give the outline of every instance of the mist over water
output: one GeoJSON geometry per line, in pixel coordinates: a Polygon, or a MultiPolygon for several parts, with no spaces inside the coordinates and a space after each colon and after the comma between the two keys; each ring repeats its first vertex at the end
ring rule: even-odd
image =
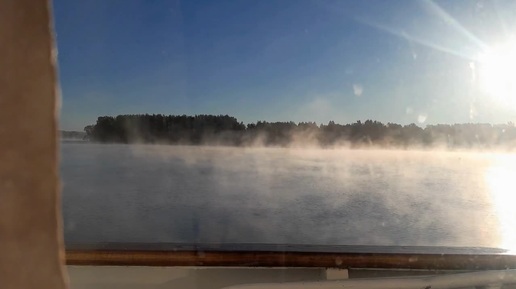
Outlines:
{"type": "Polygon", "coordinates": [[[62,144],[63,205],[65,240],[69,243],[135,242],[156,243],[180,242],[191,243],[246,243],[344,245],[473,246],[499,247],[506,244],[502,221],[487,173],[495,167],[499,169],[499,155],[474,153],[329,149],[263,148],[242,148],[186,146],[75,144],[62,144]]]}

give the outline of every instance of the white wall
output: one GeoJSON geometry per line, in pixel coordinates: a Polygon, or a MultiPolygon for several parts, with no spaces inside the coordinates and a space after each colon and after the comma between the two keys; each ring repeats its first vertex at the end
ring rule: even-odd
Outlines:
{"type": "Polygon", "coordinates": [[[345,279],[347,275],[347,270],[326,270],[322,268],[230,268],[204,267],[137,267],[107,266],[67,266],[71,289],[100,289],[109,288],[115,289],[120,288],[129,289],[152,288],[211,289],[222,288],[227,286],[241,284],[298,281],[313,281],[331,279],[345,279]]]}

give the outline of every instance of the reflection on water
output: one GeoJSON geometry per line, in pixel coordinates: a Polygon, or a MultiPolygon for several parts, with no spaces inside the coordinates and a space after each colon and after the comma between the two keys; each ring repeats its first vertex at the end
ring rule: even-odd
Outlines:
{"type": "Polygon", "coordinates": [[[505,156],[493,156],[492,166],[486,171],[486,180],[488,184],[494,209],[498,219],[499,225],[499,229],[501,233],[501,238],[499,246],[508,249],[515,253],[516,249],[516,166],[516,156],[503,155],[505,156]]]}
{"type": "Polygon", "coordinates": [[[516,221],[512,200],[513,190],[516,186],[514,156],[475,153],[392,151],[365,151],[302,149],[190,147],[173,146],[62,144],[63,205],[65,238],[68,243],[125,242],[164,243],[174,242],[197,243],[257,243],[280,244],[427,246],[514,247],[516,236],[513,229],[516,221]]]}

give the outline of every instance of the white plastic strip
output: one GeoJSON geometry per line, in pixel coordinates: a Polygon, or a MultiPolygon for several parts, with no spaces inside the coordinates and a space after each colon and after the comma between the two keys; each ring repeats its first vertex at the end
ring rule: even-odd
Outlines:
{"type": "Polygon", "coordinates": [[[227,287],[226,289],[283,289],[287,288],[296,289],[343,289],[347,288],[362,289],[429,289],[442,289],[472,287],[488,287],[496,288],[503,284],[512,284],[516,283],[516,270],[505,270],[501,271],[486,271],[467,273],[440,275],[424,277],[390,278],[360,279],[353,279],[342,281],[299,282],[292,283],[258,284],[252,284],[227,287]]]}

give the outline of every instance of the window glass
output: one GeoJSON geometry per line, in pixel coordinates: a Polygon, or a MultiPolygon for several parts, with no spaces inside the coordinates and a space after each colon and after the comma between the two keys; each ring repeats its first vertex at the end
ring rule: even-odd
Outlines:
{"type": "Polygon", "coordinates": [[[62,102],[61,117],[64,232],[66,245],[172,247],[182,244],[252,249],[270,245],[363,246],[360,250],[374,250],[374,246],[413,246],[440,251],[442,247],[516,248],[516,211],[513,207],[516,165],[516,80],[515,1],[302,1],[74,1],[54,0],[54,10],[62,102]]]}

